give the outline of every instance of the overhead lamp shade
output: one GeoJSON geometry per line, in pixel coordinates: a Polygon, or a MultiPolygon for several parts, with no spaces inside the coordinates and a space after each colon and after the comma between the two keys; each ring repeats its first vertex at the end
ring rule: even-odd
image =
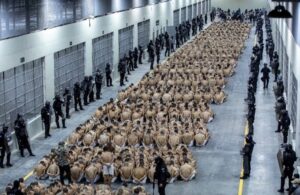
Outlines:
{"type": "Polygon", "coordinates": [[[273,18],[292,18],[292,17],[291,13],[287,10],[286,10],[284,6],[280,5],[277,5],[274,10],[273,10],[268,13],[268,17],[273,18]]]}

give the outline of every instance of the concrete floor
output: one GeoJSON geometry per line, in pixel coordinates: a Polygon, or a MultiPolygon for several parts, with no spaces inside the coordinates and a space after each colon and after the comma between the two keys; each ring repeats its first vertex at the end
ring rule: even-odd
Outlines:
{"type": "MultiPolygon", "coordinates": [[[[260,79],[258,82],[258,85],[256,97],[256,116],[254,124],[254,139],[256,142],[252,157],[252,171],[250,179],[245,181],[244,186],[244,195],[261,194],[275,194],[282,194],[277,192],[280,187],[280,172],[277,159],[277,152],[283,140],[281,132],[278,134],[274,132],[277,128],[277,124],[276,119],[274,105],[275,107],[275,96],[273,91],[274,79],[273,75],[271,75],[269,86],[269,88],[265,90],[263,88],[263,83],[260,79]]],[[[263,59],[259,68],[263,68],[263,63],[271,64],[269,63],[269,59],[264,48],[263,59]]],[[[261,78],[262,74],[258,77],[261,78]]],[[[264,32],[264,38],[266,35],[264,32]]],[[[287,192],[284,193],[288,194],[287,192]]]]}
{"type": "MultiPolygon", "coordinates": [[[[193,153],[198,164],[198,173],[195,179],[189,182],[178,181],[167,186],[167,194],[204,195],[233,195],[238,193],[239,179],[242,163],[242,159],[240,153],[243,143],[245,122],[246,122],[245,116],[247,109],[244,99],[246,97],[250,58],[254,41],[254,29],[252,29],[249,39],[246,42],[246,47],[238,62],[236,73],[233,77],[229,78],[225,90],[229,96],[226,102],[221,105],[211,105],[216,115],[214,121],[208,125],[211,134],[211,138],[206,146],[201,148],[192,148],[193,153]]],[[[279,186],[280,178],[276,157],[276,153],[282,138],[274,133],[276,127],[274,109],[274,97],[271,87],[271,82],[268,90],[263,91],[261,83],[259,81],[257,96],[257,112],[255,124],[255,132],[254,139],[257,143],[254,150],[252,164],[252,173],[250,179],[245,181],[244,186],[244,195],[276,194],[279,186]]],[[[62,140],[66,139],[71,132],[81,123],[88,119],[97,107],[108,101],[110,98],[114,98],[120,88],[117,80],[112,88],[104,88],[103,93],[102,100],[92,103],[82,111],[78,113],[73,113],[71,120],[67,121],[67,129],[52,129],[52,138],[45,140],[42,135],[32,142],[32,147],[36,157],[30,157],[20,158],[18,154],[14,154],[12,158],[14,166],[8,169],[0,169],[0,192],[3,191],[7,183],[12,181],[17,178],[22,177],[29,173],[38,161],[62,140]]],[[[149,65],[143,64],[129,77],[130,83],[137,83],[149,69],[149,65]]],[[[146,187],[148,191],[152,193],[152,185],[148,184],[146,187]]],[[[30,182],[34,181],[34,177],[31,176],[26,182],[30,182]]],[[[161,59],[165,59],[162,55],[161,59]]]]}

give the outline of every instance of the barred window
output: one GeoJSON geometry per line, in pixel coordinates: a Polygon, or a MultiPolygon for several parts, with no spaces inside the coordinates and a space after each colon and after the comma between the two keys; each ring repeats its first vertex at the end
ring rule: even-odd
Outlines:
{"type": "Polygon", "coordinates": [[[179,10],[174,10],[173,13],[173,23],[175,27],[179,25],[180,23],[180,10],[178,9],[179,10]]]}
{"type": "Polygon", "coordinates": [[[181,8],[181,24],[186,21],[186,7],[182,7],[184,8],[181,8]]]}
{"type": "Polygon", "coordinates": [[[193,4],[193,18],[196,18],[197,16],[197,3],[193,4]]]}
{"type": "Polygon", "coordinates": [[[84,59],[85,45],[86,44],[83,43],[76,45],[57,52],[54,55],[55,78],[55,92],[58,94],[62,95],[64,91],[67,87],[71,89],[76,82],[81,82],[84,78],[84,59]]]}
{"type": "Polygon", "coordinates": [[[145,49],[148,43],[149,43],[150,31],[150,20],[148,20],[138,23],[138,45],[142,46],[145,49]]]}
{"type": "Polygon", "coordinates": [[[94,39],[93,40],[93,72],[96,72],[97,68],[98,69],[103,73],[105,72],[105,68],[107,63],[111,64],[112,66],[113,62],[113,33],[110,33],[94,39]]]}
{"type": "Polygon", "coordinates": [[[189,7],[188,5],[188,20],[191,21],[193,16],[193,12],[192,14],[193,8],[191,4],[189,7]]]}
{"type": "Polygon", "coordinates": [[[202,13],[202,2],[199,2],[198,5],[198,15],[199,17],[202,13]]]}
{"type": "Polygon", "coordinates": [[[119,58],[122,58],[125,54],[128,55],[129,51],[129,50],[133,50],[133,31],[134,25],[127,27],[120,30],[119,31],[119,58]]]}
{"type": "Polygon", "coordinates": [[[35,60],[0,73],[0,124],[5,123],[13,129],[13,123],[18,113],[22,113],[28,119],[33,117],[39,114],[42,107],[44,103],[44,84],[43,79],[44,57],[39,59],[35,60]]]}

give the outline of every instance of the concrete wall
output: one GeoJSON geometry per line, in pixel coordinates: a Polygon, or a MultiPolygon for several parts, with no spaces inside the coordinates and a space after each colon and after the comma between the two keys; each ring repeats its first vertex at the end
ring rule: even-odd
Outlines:
{"type": "MultiPolygon", "coordinates": [[[[92,39],[99,37],[105,34],[113,32],[113,50],[114,80],[118,79],[117,65],[119,58],[119,39],[118,34],[119,30],[128,26],[134,25],[134,42],[133,40],[134,47],[137,46],[138,33],[137,27],[139,22],[150,19],[150,40],[152,37],[153,33],[166,27],[167,21],[169,26],[173,26],[173,11],[199,2],[204,0],[174,0],[151,5],[122,12],[110,14],[105,16],[79,22],[33,33],[18,37],[0,41],[0,73],[7,70],[39,58],[45,57],[44,72],[44,88],[45,100],[52,100],[55,92],[54,81],[54,53],[69,47],[71,41],[73,46],[81,43],[85,43],[85,75],[91,75],[93,67],[92,56],[92,39]],[[21,63],[19,59],[23,57],[25,58],[25,62],[21,63]],[[156,21],[159,20],[159,25],[156,27],[156,21]]],[[[42,132],[41,124],[39,116],[37,116],[31,119],[28,119],[28,129],[31,139],[42,132]]]]}
{"type": "MultiPolygon", "coordinates": [[[[291,124],[291,129],[290,134],[291,132],[290,140],[293,144],[298,154],[300,151],[300,117],[299,119],[300,113],[300,82],[299,84],[300,76],[300,66],[299,68],[300,60],[300,45],[296,41],[291,29],[291,23],[297,22],[297,20],[299,24],[299,18],[300,12],[298,9],[298,13],[292,13],[292,9],[291,3],[286,3],[285,6],[294,16],[293,19],[272,19],[271,22],[272,22],[273,36],[275,44],[275,48],[279,54],[279,59],[281,67],[280,69],[283,71],[283,75],[287,74],[289,76],[286,78],[284,77],[288,90],[286,93],[287,107],[291,116],[292,96],[291,98],[292,90],[292,75],[294,74],[297,80],[297,101],[293,103],[297,105],[296,115],[297,117],[295,128],[291,124]],[[287,54],[285,57],[285,53],[287,54]]],[[[269,0],[269,9],[274,9],[275,4],[269,0]]]]}
{"type": "Polygon", "coordinates": [[[114,32],[114,39],[113,43],[114,51],[114,80],[117,76],[116,65],[118,62],[119,51],[118,47],[118,30],[130,25],[134,25],[134,46],[137,46],[137,24],[142,21],[150,19],[150,28],[152,32],[150,32],[150,38],[152,38],[153,30],[155,32],[166,26],[167,19],[170,26],[173,22],[173,10],[193,4],[202,0],[173,0],[170,1],[117,13],[110,14],[102,17],[83,21],[30,34],[6,40],[0,41],[0,72],[1,72],[20,65],[20,58],[25,57],[25,63],[39,58],[45,56],[45,96],[49,101],[54,95],[54,52],[70,47],[70,41],[74,45],[85,42],[86,46],[85,52],[85,74],[89,76],[92,72],[92,39],[93,39],[107,33],[114,32]],[[155,25],[156,19],[160,21],[158,26],[155,25]],[[89,27],[89,21],[91,24],[89,27]]]}
{"type": "Polygon", "coordinates": [[[212,0],[212,7],[218,7],[226,10],[229,9],[234,10],[239,8],[242,10],[248,9],[263,8],[267,7],[267,0],[250,0],[252,1],[246,0],[212,0]]]}

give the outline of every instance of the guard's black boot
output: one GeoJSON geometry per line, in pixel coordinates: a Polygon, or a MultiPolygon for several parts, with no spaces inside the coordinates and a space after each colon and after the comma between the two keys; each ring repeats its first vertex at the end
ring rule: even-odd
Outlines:
{"type": "Polygon", "coordinates": [[[66,128],[65,123],[65,119],[62,119],[63,128],[66,128]]]}
{"type": "Polygon", "coordinates": [[[56,121],[56,124],[57,128],[61,128],[60,127],[59,121],[56,121]]]}
{"type": "Polygon", "coordinates": [[[23,148],[22,150],[21,148],[20,153],[21,157],[25,157],[24,154],[23,148]]]}
{"type": "Polygon", "coordinates": [[[13,166],[10,162],[11,153],[7,153],[7,161],[6,166],[8,167],[12,167],[13,166]]]}

